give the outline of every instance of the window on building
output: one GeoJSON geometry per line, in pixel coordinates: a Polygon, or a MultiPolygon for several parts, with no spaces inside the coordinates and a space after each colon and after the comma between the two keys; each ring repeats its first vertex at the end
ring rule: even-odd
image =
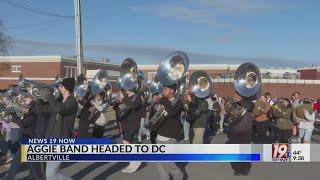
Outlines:
{"type": "Polygon", "coordinates": [[[11,72],[21,72],[21,66],[11,66],[11,72]]]}
{"type": "Polygon", "coordinates": [[[76,78],[77,76],[77,68],[75,67],[68,66],[64,66],[64,77],[72,77],[76,78]]]}
{"type": "Polygon", "coordinates": [[[151,83],[151,82],[155,76],[156,74],[156,72],[148,72],[147,83],[151,83]]]}

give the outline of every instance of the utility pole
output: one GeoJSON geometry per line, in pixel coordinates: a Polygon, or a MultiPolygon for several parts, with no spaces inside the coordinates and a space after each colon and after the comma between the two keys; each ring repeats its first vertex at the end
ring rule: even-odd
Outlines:
{"type": "Polygon", "coordinates": [[[76,48],[77,66],[77,74],[85,74],[85,72],[83,70],[83,55],[82,40],[81,23],[81,11],[80,0],[74,0],[75,6],[75,21],[76,39],[76,48]]]}

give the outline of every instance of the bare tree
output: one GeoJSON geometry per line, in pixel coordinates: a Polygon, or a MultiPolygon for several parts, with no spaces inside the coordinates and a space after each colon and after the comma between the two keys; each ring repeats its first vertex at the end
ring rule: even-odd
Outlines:
{"type": "MultiPolygon", "coordinates": [[[[3,23],[0,19],[0,56],[3,56],[8,55],[8,50],[12,42],[11,38],[4,32],[4,28],[3,23]]],[[[10,63],[9,63],[4,60],[0,60],[0,76],[2,76],[2,74],[9,70],[11,66],[10,67],[10,63]]]]}
{"type": "Polygon", "coordinates": [[[0,19],[0,55],[7,55],[9,46],[10,46],[12,42],[10,36],[9,37],[6,33],[5,35],[4,29],[5,29],[3,25],[3,23],[0,19]]]}

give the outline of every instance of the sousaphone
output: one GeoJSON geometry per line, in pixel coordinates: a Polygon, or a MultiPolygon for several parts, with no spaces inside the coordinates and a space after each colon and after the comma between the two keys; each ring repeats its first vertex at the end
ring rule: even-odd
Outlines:
{"type": "MultiPolygon", "coordinates": [[[[235,73],[234,82],[234,86],[237,92],[243,97],[249,100],[254,100],[258,98],[260,96],[259,93],[261,93],[261,74],[259,69],[255,64],[247,62],[240,65],[237,69],[235,73]]],[[[244,106],[240,106],[237,102],[234,102],[227,112],[227,114],[225,120],[225,125],[228,127],[232,126],[235,124],[232,122],[238,122],[237,119],[242,119],[247,110],[244,106]]]]}
{"type": "MultiPolygon", "coordinates": [[[[175,51],[177,52],[170,53],[160,64],[157,71],[157,77],[160,83],[164,85],[170,85],[177,84],[177,89],[175,94],[175,98],[171,105],[175,104],[180,96],[185,94],[186,86],[186,77],[185,75],[188,69],[189,65],[189,59],[186,53],[185,53],[181,51],[175,51]]],[[[159,109],[155,114],[150,121],[150,128],[154,130],[158,129],[161,125],[167,118],[167,112],[165,109],[163,105],[160,105],[159,109]]]]}

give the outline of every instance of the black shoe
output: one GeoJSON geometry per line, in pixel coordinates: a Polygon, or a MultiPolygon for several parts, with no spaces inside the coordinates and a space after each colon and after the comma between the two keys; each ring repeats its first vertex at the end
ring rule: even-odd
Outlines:
{"type": "Polygon", "coordinates": [[[232,176],[241,176],[243,174],[236,172],[232,174],[234,175],[232,176]]]}

